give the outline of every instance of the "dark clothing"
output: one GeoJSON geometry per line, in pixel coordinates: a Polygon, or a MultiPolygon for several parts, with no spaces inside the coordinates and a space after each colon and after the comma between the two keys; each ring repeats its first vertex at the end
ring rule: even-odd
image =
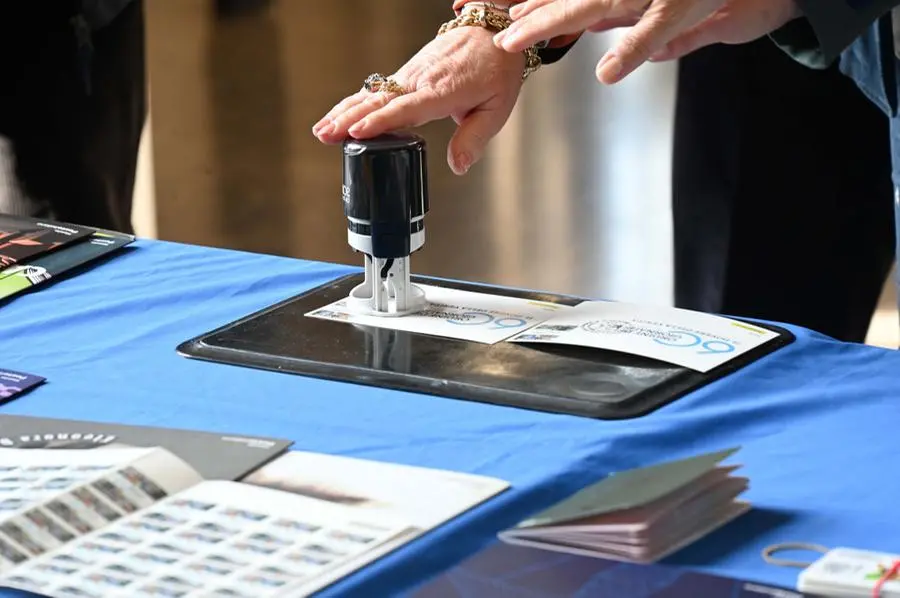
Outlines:
{"type": "MultiPolygon", "coordinates": [[[[835,63],[843,52],[871,27],[875,21],[881,20],[890,32],[889,37],[900,38],[900,10],[895,8],[900,5],[900,0],[795,0],[804,16],[789,23],[771,34],[772,38],[799,62],[814,68],[825,68],[835,63]]],[[[900,44],[896,45],[900,53],[900,44]]]]}
{"type": "Polygon", "coordinates": [[[799,324],[845,341],[863,342],[894,255],[894,229],[888,119],[834,67],[815,71],[793,61],[766,39],[746,45],[706,47],[680,61],[673,167],[673,209],[676,305],[690,309],[799,324]]]}
{"type": "Polygon", "coordinates": [[[104,27],[110,23],[131,3],[139,0],[79,0],[78,10],[94,30],[104,27]]]}
{"type": "MultiPolygon", "coordinates": [[[[891,142],[900,134],[900,119],[888,120],[877,108],[896,107],[896,86],[884,85],[880,75],[893,73],[896,61],[871,61],[877,42],[855,42],[855,79],[876,101],[874,107],[838,69],[835,58],[869,20],[887,12],[898,0],[883,2],[856,1],[868,5],[849,16],[842,0],[800,0],[811,9],[809,21],[798,19],[772,37],[793,56],[793,60],[767,39],[740,46],[714,45],[680,60],[673,163],[673,211],[676,306],[695,310],[794,323],[846,341],[863,342],[895,254],[900,255],[900,243],[895,249],[895,220],[892,204],[892,145],[894,149],[895,181],[900,186],[900,144],[891,142]]],[[[879,24],[891,36],[893,22],[886,17],[879,24]]],[[[572,47],[570,43],[551,57],[557,61],[572,47]]],[[[852,70],[845,52],[840,70],[852,70]]]]}
{"type": "Polygon", "coordinates": [[[8,205],[0,204],[0,211],[24,213],[132,233],[131,210],[138,149],[146,114],[144,28],[143,5],[141,1],[103,0],[76,2],[57,0],[0,3],[0,136],[9,142],[13,155],[14,180],[4,180],[8,205]]]}

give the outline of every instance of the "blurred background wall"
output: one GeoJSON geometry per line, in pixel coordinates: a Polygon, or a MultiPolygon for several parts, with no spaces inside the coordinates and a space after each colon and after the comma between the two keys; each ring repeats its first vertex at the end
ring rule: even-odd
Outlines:
{"type": "MultiPolygon", "coordinates": [[[[145,135],[136,193],[135,223],[141,236],[334,262],[359,263],[347,245],[340,199],[340,148],[322,146],[311,136],[311,127],[336,101],[358,89],[368,73],[391,73],[428,41],[447,17],[449,1],[430,2],[345,0],[314,5],[296,0],[154,0],[146,6],[152,116],[145,135]]],[[[670,304],[672,291],[669,177],[675,76],[674,64],[647,65],[620,85],[605,88],[595,82],[593,71],[612,34],[586,37],[563,62],[542,69],[530,79],[509,123],[492,144],[485,159],[464,177],[453,176],[446,163],[446,146],[454,129],[451,121],[430,124],[418,131],[428,140],[431,201],[425,248],[413,257],[413,272],[647,303],[670,304]]],[[[896,317],[888,294],[880,326],[873,327],[872,342],[897,347],[896,317]]]]}

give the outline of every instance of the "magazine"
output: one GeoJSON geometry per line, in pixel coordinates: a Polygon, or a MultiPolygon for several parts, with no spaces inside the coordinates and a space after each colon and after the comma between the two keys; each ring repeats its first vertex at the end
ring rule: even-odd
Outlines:
{"type": "Polygon", "coordinates": [[[50,281],[54,281],[72,273],[79,268],[86,267],[112,255],[131,243],[135,240],[134,236],[115,232],[96,230],[90,237],[84,238],[48,253],[34,256],[23,262],[0,271],[0,300],[12,298],[33,288],[45,285],[50,281]]]}
{"type": "Polygon", "coordinates": [[[176,598],[213,597],[250,598],[307,596],[508,487],[505,482],[461,474],[323,455],[288,453],[239,482],[204,479],[196,470],[167,450],[159,447],[88,450],[46,449],[0,449],[0,585],[58,598],[96,598],[162,596],[176,598]]]}
{"type": "Polygon", "coordinates": [[[91,228],[37,219],[0,214],[0,270],[37,256],[43,255],[87,237],[95,231],[91,228]]]}

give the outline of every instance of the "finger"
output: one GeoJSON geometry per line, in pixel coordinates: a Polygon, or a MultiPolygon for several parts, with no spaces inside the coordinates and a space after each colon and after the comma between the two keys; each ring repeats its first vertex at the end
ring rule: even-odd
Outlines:
{"type": "Polygon", "coordinates": [[[384,107],[396,98],[396,94],[384,92],[366,92],[365,98],[360,102],[348,108],[335,116],[332,120],[332,128],[320,131],[319,136],[324,142],[335,142],[343,140],[347,135],[350,129],[373,113],[384,107]]]}
{"type": "Polygon", "coordinates": [[[587,31],[595,33],[603,32],[618,28],[635,26],[639,21],[641,17],[623,17],[621,18],[605,19],[587,28],[587,31]]]}
{"type": "Polygon", "coordinates": [[[363,101],[370,93],[363,90],[347,97],[331,108],[328,113],[324,116],[313,126],[313,131],[317,136],[320,130],[331,124],[334,118],[339,114],[344,112],[353,106],[363,101]]]}
{"type": "Polygon", "coordinates": [[[716,43],[708,27],[692,30],[678,36],[672,40],[662,49],[653,54],[649,59],[652,62],[659,62],[675,60],[680,58],[706,46],[716,43]]]}
{"type": "Polygon", "coordinates": [[[455,174],[460,175],[464,174],[477,162],[481,159],[490,140],[498,134],[503,127],[508,117],[503,117],[504,111],[496,109],[477,109],[472,111],[461,121],[448,146],[448,163],[455,174]]]}
{"type": "Polygon", "coordinates": [[[437,94],[428,87],[409,94],[401,96],[370,113],[364,118],[349,128],[348,133],[355,138],[364,138],[373,137],[387,132],[405,128],[417,127],[431,121],[447,117],[451,112],[448,98],[437,94]]]}
{"type": "MultiPolygon", "coordinates": [[[[600,32],[615,28],[635,25],[637,21],[638,17],[621,17],[623,18],[607,19],[602,21],[587,28],[586,31],[596,32],[600,32]]],[[[517,18],[522,18],[528,15],[535,9],[558,0],[530,0],[526,3],[531,7],[517,18]]],[[[493,41],[496,47],[506,50],[502,45],[503,41],[507,35],[509,30],[507,29],[496,34],[493,41]]],[[[583,31],[579,31],[574,35],[580,35],[583,31]]],[[[523,5],[514,5],[518,7],[523,5]]]]}
{"type": "Polygon", "coordinates": [[[620,81],[649,59],[649,57],[664,48],[682,25],[681,20],[660,10],[654,10],[655,4],[642,16],[640,20],[603,58],[598,65],[597,77],[602,83],[611,84],[620,81]]]}
{"type": "Polygon", "coordinates": [[[536,9],[529,15],[513,22],[497,44],[508,52],[520,52],[541,41],[551,39],[558,36],[581,32],[591,25],[611,16],[607,1],[595,0],[555,0],[536,9]]]}
{"type": "Polygon", "coordinates": [[[557,0],[526,0],[510,7],[509,14],[513,20],[519,19],[526,16],[534,11],[534,10],[557,0]]]}
{"type": "Polygon", "coordinates": [[[678,59],[701,48],[718,43],[725,38],[724,22],[715,14],[700,23],[696,26],[678,35],[650,57],[651,62],[666,61],[678,59]]]}

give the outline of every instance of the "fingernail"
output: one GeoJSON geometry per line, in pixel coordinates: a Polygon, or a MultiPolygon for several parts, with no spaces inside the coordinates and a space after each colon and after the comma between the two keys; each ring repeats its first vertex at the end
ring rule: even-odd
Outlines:
{"type": "Polygon", "coordinates": [[[326,126],[331,124],[330,121],[320,121],[320,122],[316,124],[313,128],[313,134],[318,135],[326,126]]]}
{"type": "Polygon", "coordinates": [[[506,49],[510,49],[508,48],[519,41],[519,37],[516,32],[510,32],[507,29],[507,33],[501,41],[501,45],[506,49]]]}
{"type": "Polygon", "coordinates": [[[495,45],[500,45],[503,41],[506,36],[507,32],[507,30],[503,30],[496,34],[493,39],[495,45]]]}
{"type": "Polygon", "coordinates": [[[618,79],[623,69],[623,65],[620,59],[614,55],[609,55],[609,57],[604,60],[598,68],[598,75],[601,80],[608,82],[614,81],[618,79]]]}
{"type": "Polygon", "coordinates": [[[357,123],[351,127],[348,131],[348,133],[355,136],[363,131],[366,127],[368,123],[366,119],[357,123]]]}
{"type": "Polygon", "coordinates": [[[461,172],[461,174],[465,174],[469,170],[471,166],[472,160],[470,155],[464,152],[461,152],[455,156],[455,160],[457,167],[461,172]]]}

